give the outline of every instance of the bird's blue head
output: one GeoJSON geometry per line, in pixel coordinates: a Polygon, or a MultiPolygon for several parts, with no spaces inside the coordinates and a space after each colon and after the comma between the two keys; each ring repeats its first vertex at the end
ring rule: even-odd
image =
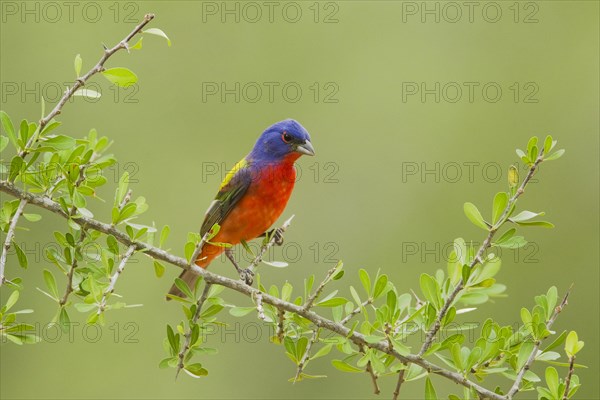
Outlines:
{"type": "Polygon", "coordinates": [[[254,160],[261,160],[273,162],[288,160],[292,162],[302,155],[308,155],[312,156],[315,154],[314,149],[311,143],[310,136],[306,129],[298,122],[292,119],[287,119],[276,123],[265,130],[259,138],[250,154],[250,158],[254,160]]]}

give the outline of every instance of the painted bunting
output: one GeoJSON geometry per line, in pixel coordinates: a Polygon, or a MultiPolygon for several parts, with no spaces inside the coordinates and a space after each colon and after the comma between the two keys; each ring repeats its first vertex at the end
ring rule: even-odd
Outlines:
{"type": "MultiPolygon", "coordinates": [[[[209,242],[216,243],[227,243],[234,245],[257,238],[266,232],[282,213],[289,199],[295,183],[296,177],[294,162],[302,155],[315,155],[308,131],[296,120],[289,119],[276,123],[265,130],[258,139],[251,152],[234,166],[225,177],[214,200],[207,209],[199,235],[204,236],[215,224],[219,224],[220,230],[209,242]]],[[[200,268],[207,268],[211,261],[224,251],[239,272],[242,272],[234,261],[231,248],[206,243],[195,262],[200,268]]],[[[198,275],[191,271],[184,271],[179,277],[193,288],[198,275]]],[[[183,296],[174,284],[168,294],[183,296]]]]}

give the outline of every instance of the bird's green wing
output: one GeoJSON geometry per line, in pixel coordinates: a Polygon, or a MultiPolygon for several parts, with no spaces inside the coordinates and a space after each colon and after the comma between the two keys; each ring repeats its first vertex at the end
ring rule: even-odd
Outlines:
{"type": "Polygon", "coordinates": [[[245,194],[252,180],[250,174],[249,165],[245,158],[239,162],[229,171],[221,184],[220,189],[214,200],[209,207],[206,213],[200,232],[202,237],[211,229],[214,224],[221,224],[222,222],[245,194]]]}

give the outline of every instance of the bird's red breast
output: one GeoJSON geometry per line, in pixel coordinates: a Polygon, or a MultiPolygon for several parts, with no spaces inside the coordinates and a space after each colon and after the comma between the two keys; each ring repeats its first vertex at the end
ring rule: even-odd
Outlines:
{"type": "MultiPolygon", "coordinates": [[[[300,156],[296,152],[285,157],[281,162],[263,166],[252,174],[252,181],[246,193],[236,206],[229,214],[220,225],[220,232],[210,241],[238,245],[242,240],[249,241],[266,232],[280,216],[285,208],[294,187],[296,176],[294,161],[300,156]]],[[[206,244],[196,262],[199,267],[206,268],[210,262],[224,251],[224,247],[206,244]]]]}

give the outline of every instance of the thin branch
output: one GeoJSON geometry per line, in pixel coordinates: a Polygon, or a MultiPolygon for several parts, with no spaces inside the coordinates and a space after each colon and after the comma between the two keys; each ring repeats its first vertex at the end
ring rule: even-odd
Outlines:
{"type": "MultiPolygon", "coordinates": [[[[104,53],[96,65],[83,76],[77,78],[72,87],[66,90],[64,94],[52,111],[40,120],[36,131],[27,142],[24,147],[19,153],[18,156],[23,159],[28,155],[32,147],[37,141],[40,134],[49,122],[56,116],[61,113],[63,107],[79,88],[83,86],[92,76],[103,71],[105,62],[115,53],[120,50],[128,48],[128,42],[137,34],[154,18],[154,14],[146,14],[141,22],[121,41],[111,49],[105,49],[104,53]]],[[[10,247],[15,227],[25,205],[22,200],[20,207],[21,213],[16,213],[11,222],[0,260],[0,285],[6,281],[4,273],[6,261],[7,252],[10,247]]]]}
{"type": "MultiPolygon", "coordinates": [[[[264,256],[267,252],[277,241],[277,233],[274,233],[268,242],[262,245],[258,255],[255,257],[248,268],[251,272],[255,269],[262,260],[264,256]]],[[[287,230],[291,224],[291,222],[295,215],[292,215],[289,219],[284,222],[280,228],[278,228],[279,234],[283,234],[287,230]]]]}
{"type": "Polygon", "coordinates": [[[569,370],[567,376],[565,380],[565,389],[563,397],[563,400],[568,400],[571,381],[574,371],[574,366],[575,358],[576,358],[573,354],[569,359],[569,370]]]}
{"type": "Polygon", "coordinates": [[[378,376],[375,373],[372,367],[371,361],[368,361],[366,367],[365,371],[370,375],[373,386],[373,390],[376,395],[380,394],[380,391],[377,380],[378,380],[378,376]]]}
{"type": "Polygon", "coordinates": [[[374,299],[369,299],[365,301],[360,305],[353,310],[353,311],[340,321],[340,324],[344,325],[350,321],[353,317],[361,312],[363,308],[372,303],[374,299]]]}
{"type": "Polygon", "coordinates": [[[63,306],[67,303],[69,295],[73,292],[72,282],[75,270],[78,266],[78,261],[76,256],[77,248],[82,244],[84,240],[86,235],[86,231],[82,228],[80,237],[76,246],[73,253],[72,260],[69,270],[67,274],[67,283],[64,295],[59,302],[59,306],[63,306]]]}
{"type": "Polygon", "coordinates": [[[319,297],[327,283],[330,282],[332,275],[338,270],[338,266],[336,265],[328,271],[325,277],[314,292],[311,294],[304,305],[304,307],[306,310],[310,309],[313,305],[316,299],[319,297]]]}
{"type": "Polygon", "coordinates": [[[17,223],[28,201],[25,199],[21,198],[17,209],[11,220],[3,246],[3,250],[0,259],[0,285],[6,281],[5,274],[5,267],[7,258],[7,254],[12,242],[14,236],[17,223]]]}
{"type": "MultiPolygon", "coordinates": [[[[371,361],[368,361],[365,368],[365,372],[369,374],[372,382],[373,388],[373,393],[377,395],[380,394],[380,390],[378,384],[378,377],[372,367],[371,361]]],[[[358,347],[359,351],[363,354],[366,354],[365,345],[359,343],[358,347]]]]}
{"type": "Polygon", "coordinates": [[[318,340],[319,328],[316,328],[313,332],[311,339],[308,343],[302,358],[298,365],[296,374],[294,379],[294,383],[296,383],[300,377],[305,367],[310,356],[310,352],[313,345],[318,340]]]}
{"type": "MultiPolygon", "coordinates": [[[[527,360],[518,373],[513,385],[506,395],[506,399],[510,400],[519,390],[521,383],[525,373],[529,370],[536,357],[543,339],[536,340],[533,348],[527,360]]],[[[553,324],[560,313],[568,303],[568,298],[570,294],[570,288],[564,296],[561,302],[555,309],[552,315],[546,324],[546,329],[550,330],[553,324]]]]}
{"type": "Polygon", "coordinates": [[[200,316],[203,305],[208,297],[208,294],[213,284],[206,282],[202,293],[200,297],[196,303],[196,310],[192,318],[190,323],[190,327],[189,331],[185,335],[186,340],[184,346],[178,355],[179,360],[176,373],[176,378],[184,367],[184,360],[187,353],[191,346],[192,326],[196,324],[200,316]]]}
{"type": "Polygon", "coordinates": [[[257,290],[255,293],[254,297],[256,301],[256,305],[258,316],[258,318],[262,320],[262,321],[266,321],[266,317],[264,313],[263,301],[262,298],[262,292],[261,292],[257,290]]]}
{"type": "Polygon", "coordinates": [[[111,278],[110,283],[106,290],[103,293],[97,313],[99,315],[106,310],[106,303],[109,295],[113,293],[115,289],[117,281],[122,273],[125,267],[128,260],[132,256],[136,249],[135,245],[130,245],[122,259],[117,269],[111,278]]]}
{"type": "Polygon", "coordinates": [[[98,63],[83,76],[77,78],[72,87],[66,90],[62,97],[50,113],[41,119],[35,134],[30,138],[24,148],[18,155],[23,158],[29,153],[31,148],[39,138],[39,133],[41,133],[46,125],[56,116],[61,113],[63,107],[79,88],[81,88],[92,76],[105,70],[104,64],[113,54],[122,49],[128,49],[128,43],[136,34],[140,33],[145,26],[155,17],[154,14],[146,14],[143,19],[126,37],[113,47],[109,49],[105,49],[103,54],[98,63]]]}
{"type": "Polygon", "coordinates": [[[283,343],[285,331],[284,332],[285,311],[281,309],[278,309],[277,312],[278,319],[277,326],[277,330],[276,335],[280,343],[283,343]]]}
{"type": "Polygon", "coordinates": [[[132,193],[132,189],[129,189],[123,198],[121,202],[118,207],[119,211],[123,211],[121,210],[131,201],[132,193]]]}
{"type": "Polygon", "coordinates": [[[400,392],[401,386],[405,381],[404,376],[405,378],[405,375],[406,369],[402,369],[398,374],[398,378],[394,393],[393,394],[393,400],[397,400],[400,392]]]}
{"type": "MultiPolygon", "coordinates": [[[[298,305],[284,301],[276,297],[263,293],[263,302],[284,311],[296,314],[310,321],[320,327],[349,339],[356,345],[362,345],[388,354],[402,362],[413,363],[435,374],[446,378],[458,384],[474,390],[483,397],[494,400],[505,400],[504,396],[495,393],[469,380],[460,374],[440,367],[416,355],[411,354],[404,356],[400,355],[396,350],[390,349],[386,341],[371,343],[367,342],[364,335],[356,331],[350,332],[349,328],[319,315],[298,305]]],[[[83,227],[112,235],[120,242],[128,246],[134,246],[136,250],[141,251],[154,259],[161,260],[185,270],[192,270],[203,277],[206,282],[223,286],[252,298],[255,289],[242,282],[212,273],[195,265],[190,265],[184,258],[173,255],[163,250],[145,243],[132,240],[128,235],[105,223],[84,216],[71,219],[76,223],[83,227]]],[[[49,199],[25,191],[8,182],[0,182],[0,191],[21,199],[26,199],[28,203],[45,209],[63,217],[68,218],[61,208],[59,204],[49,199]]]]}
{"type": "MultiPolygon", "coordinates": [[[[537,170],[540,163],[543,162],[544,148],[543,145],[535,161],[531,166],[527,175],[513,196],[509,200],[498,221],[497,225],[491,227],[487,236],[469,266],[472,270],[477,264],[482,263],[482,258],[486,250],[491,247],[493,238],[498,229],[500,228],[507,218],[517,200],[524,192],[527,185],[537,170]]],[[[452,305],[458,294],[463,290],[465,282],[461,281],[450,294],[441,308],[431,329],[427,332],[425,340],[418,354],[421,358],[426,351],[430,348],[441,326],[441,324],[449,309],[452,305]]]]}

